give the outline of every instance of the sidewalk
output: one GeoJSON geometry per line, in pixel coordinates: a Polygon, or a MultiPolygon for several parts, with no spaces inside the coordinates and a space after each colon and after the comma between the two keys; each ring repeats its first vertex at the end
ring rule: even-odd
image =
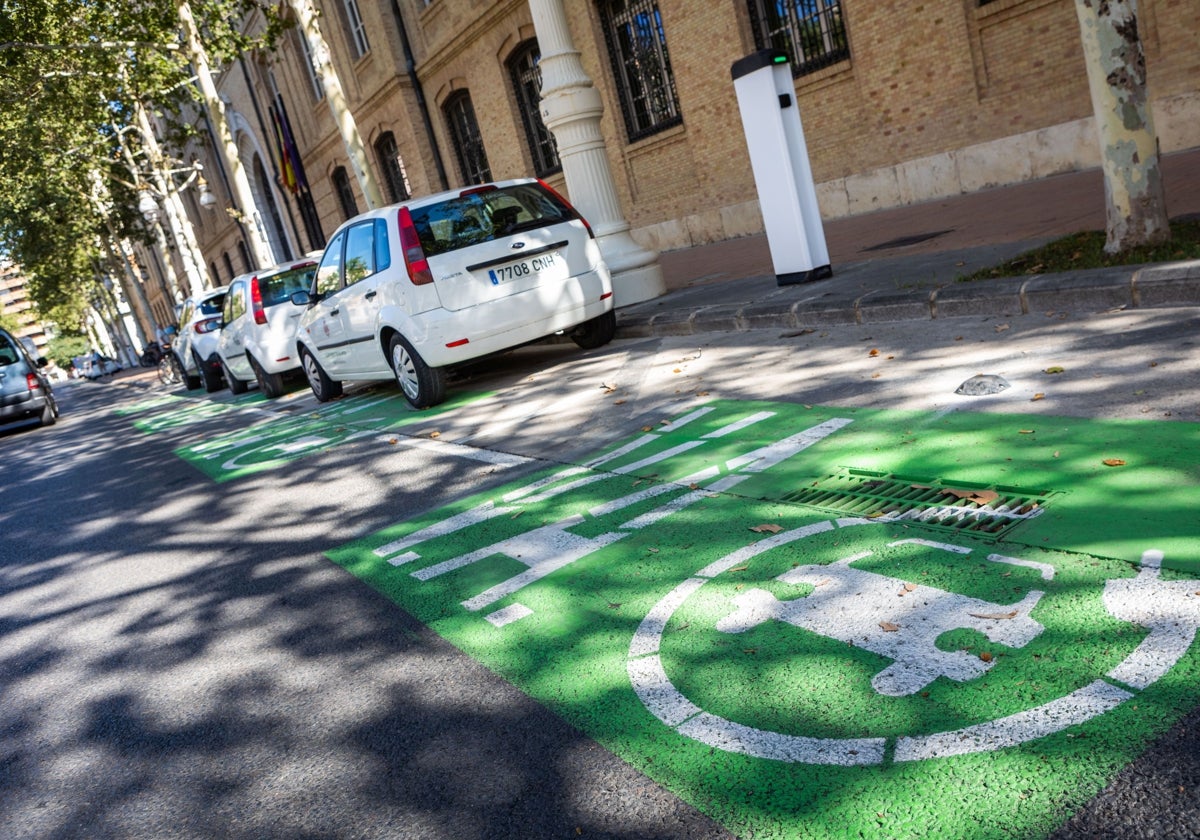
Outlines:
{"type": "MultiPolygon", "coordinates": [[[[834,274],[829,280],[778,287],[765,235],[697,246],[659,255],[669,293],[661,297],[618,309],[618,337],[673,335],[766,328],[776,329],[974,315],[1008,316],[1038,312],[1100,311],[1124,307],[1200,306],[1200,261],[1094,270],[955,283],[956,277],[999,263],[1072,232],[1105,228],[1104,178],[1097,169],[826,222],[824,227],[834,274]]],[[[1162,166],[1170,218],[1200,215],[1200,148],[1163,157],[1162,166]]]]}

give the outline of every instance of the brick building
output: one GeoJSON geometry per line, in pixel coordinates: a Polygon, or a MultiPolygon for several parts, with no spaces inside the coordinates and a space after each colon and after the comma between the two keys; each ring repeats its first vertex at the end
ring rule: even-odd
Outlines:
{"type": "MultiPolygon", "coordinates": [[[[840,217],[1099,165],[1099,157],[1074,0],[750,0],[561,0],[584,69],[604,102],[601,130],[622,210],[641,244],[663,251],[762,231],[762,224],[730,73],[732,62],[760,47],[789,51],[823,216],[840,217]]],[[[538,110],[539,49],[528,0],[319,0],[319,24],[374,175],[388,201],[485,180],[538,174],[568,192],[538,110]]],[[[321,85],[312,70],[304,37],[293,28],[271,55],[250,56],[224,70],[220,82],[270,245],[281,262],[320,246],[337,225],[367,205],[321,85]]],[[[1140,0],[1140,27],[1156,129],[1163,153],[1200,146],[1200,11],[1195,0],[1140,0]]],[[[222,283],[249,266],[242,233],[226,214],[202,213],[193,202],[192,217],[213,278],[222,283]]],[[[232,204],[215,162],[204,161],[220,206],[232,204]]]]}

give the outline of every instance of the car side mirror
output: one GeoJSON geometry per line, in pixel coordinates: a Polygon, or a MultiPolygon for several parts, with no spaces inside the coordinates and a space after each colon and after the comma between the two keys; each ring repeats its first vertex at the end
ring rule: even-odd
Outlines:
{"type": "Polygon", "coordinates": [[[38,368],[42,368],[46,367],[49,363],[46,357],[38,357],[35,361],[38,368]]]}
{"type": "Polygon", "coordinates": [[[318,296],[302,290],[291,293],[290,301],[297,306],[310,306],[317,302],[318,296]]]}

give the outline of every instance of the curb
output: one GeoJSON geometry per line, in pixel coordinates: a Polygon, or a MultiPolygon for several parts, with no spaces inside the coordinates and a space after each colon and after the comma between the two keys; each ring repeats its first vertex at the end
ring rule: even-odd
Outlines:
{"type": "Polygon", "coordinates": [[[696,304],[671,309],[671,294],[654,302],[654,311],[642,303],[618,312],[617,338],[693,335],[711,332],[747,332],[760,329],[789,329],[976,316],[1011,317],[1040,312],[1100,312],[1124,309],[1200,306],[1200,260],[1134,268],[1112,268],[1008,278],[964,284],[944,285],[929,291],[899,292],[877,288],[854,297],[821,296],[792,301],[775,294],[758,301],[696,304]]]}

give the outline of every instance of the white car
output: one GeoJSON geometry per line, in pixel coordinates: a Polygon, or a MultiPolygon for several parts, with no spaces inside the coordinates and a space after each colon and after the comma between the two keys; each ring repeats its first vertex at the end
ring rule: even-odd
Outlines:
{"type": "Polygon", "coordinates": [[[294,296],[309,305],[298,326],[297,341],[302,366],[318,401],[326,401],[342,393],[342,381],[395,378],[408,401],[419,409],[445,400],[445,367],[565,331],[582,348],[600,347],[616,334],[611,279],[589,225],[562,197],[541,181],[523,178],[438,194],[363,213],[343,224],[328,242],[310,293],[294,296]]]}
{"type": "Polygon", "coordinates": [[[184,374],[186,386],[190,389],[198,388],[202,383],[208,394],[223,388],[223,375],[217,350],[223,302],[229,286],[221,286],[185,300],[182,305],[177,336],[171,347],[184,374]]]}
{"type": "Polygon", "coordinates": [[[217,348],[226,381],[234,394],[245,393],[250,382],[257,380],[260,390],[268,399],[282,395],[285,375],[301,371],[295,338],[298,323],[305,309],[291,301],[294,292],[307,292],[311,287],[320,253],[302,262],[282,264],[259,272],[239,276],[230,283],[224,302],[222,321],[217,348]]]}

